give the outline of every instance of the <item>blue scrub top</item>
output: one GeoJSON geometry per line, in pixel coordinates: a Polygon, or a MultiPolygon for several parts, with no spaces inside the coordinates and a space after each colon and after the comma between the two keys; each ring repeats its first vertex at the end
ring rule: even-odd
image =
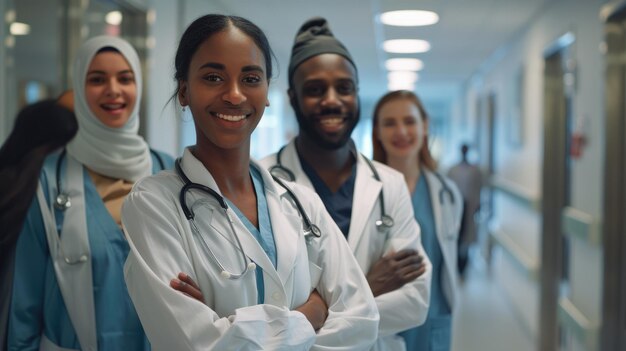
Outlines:
{"type": "Polygon", "coordinates": [[[333,193],[310,165],[301,157],[299,157],[301,166],[313,185],[315,190],[320,197],[326,209],[342,232],[347,239],[351,221],[352,206],[356,174],[356,162],[353,164],[350,177],[341,185],[337,192],[333,193]]]}
{"type": "MultiPolygon", "coordinates": [[[[235,212],[238,217],[258,242],[276,269],[277,265],[277,252],[271,223],[270,216],[264,189],[264,183],[261,175],[258,169],[251,167],[251,175],[257,199],[257,207],[259,228],[257,229],[243,213],[229,200],[225,199],[229,207],[235,212]]],[[[257,290],[257,301],[260,305],[264,303],[264,281],[262,269],[257,265],[255,272],[256,276],[257,290]]]]}
{"type": "Polygon", "coordinates": [[[430,305],[426,322],[420,326],[403,332],[399,334],[405,339],[407,350],[416,351],[450,351],[451,335],[451,310],[443,291],[442,282],[442,277],[444,266],[443,256],[437,235],[430,193],[426,178],[422,174],[419,178],[412,197],[415,218],[420,225],[422,244],[432,264],[432,276],[430,305]]]}
{"type": "MultiPolygon", "coordinates": [[[[16,247],[14,276],[20,278],[14,280],[10,314],[9,319],[8,348],[18,350],[38,350],[42,332],[53,343],[65,349],[79,349],[80,345],[69,316],[57,280],[50,254],[41,213],[36,196],[31,205],[16,247]]],[[[128,293],[124,279],[123,267],[130,248],[123,233],[106,208],[86,169],[83,173],[85,204],[88,236],[91,254],[93,289],[98,349],[103,350],[127,350],[146,351],[151,349],[128,293]]],[[[40,178],[46,200],[57,194],[48,194],[48,183],[56,184],[56,165],[59,153],[47,158],[40,178]]],[[[64,212],[54,209],[59,232],[64,219],[64,212]]],[[[166,168],[171,168],[174,160],[165,154],[160,154],[166,168]]],[[[153,152],[153,174],[162,169],[153,152]]],[[[65,177],[65,165],[61,169],[61,176],[65,177]]]]}

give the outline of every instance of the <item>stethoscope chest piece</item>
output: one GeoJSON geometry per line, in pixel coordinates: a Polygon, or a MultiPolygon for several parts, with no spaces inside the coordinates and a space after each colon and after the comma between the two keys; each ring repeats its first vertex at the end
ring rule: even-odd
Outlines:
{"type": "Polygon", "coordinates": [[[317,225],[311,223],[308,229],[305,228],[304,234],[305,238],[311,238],[311,236],[317,238],[321,237],[321,231],[317,225]]]}
{"type": "Polygon", "coordinates": [[[375,221],[376,227],[380,230],[385,230],[390,228],[394,225],[394,221],[390,216],[385,214],[379,219],[375,221]]]}
{"type": "Polygon", "coordinates": [[[69,195],[64,193],[59,193],[56,198],[54,204],[55,208],[59,210],[64,211],[71,207],[71,201],[69,195]]]}

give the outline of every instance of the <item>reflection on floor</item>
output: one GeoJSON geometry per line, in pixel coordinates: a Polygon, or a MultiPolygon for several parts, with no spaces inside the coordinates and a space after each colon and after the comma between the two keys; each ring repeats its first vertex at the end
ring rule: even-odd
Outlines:
{"type": "Polygon", "coordinates": [[[459,306],[453,327],[454,333],[452,351],[531,351],[536,349],[534,342],[516,317],[503,292],[490,278],[485,265],[478,263],[481,259],[474,259],[462,288],[459,306]]]}

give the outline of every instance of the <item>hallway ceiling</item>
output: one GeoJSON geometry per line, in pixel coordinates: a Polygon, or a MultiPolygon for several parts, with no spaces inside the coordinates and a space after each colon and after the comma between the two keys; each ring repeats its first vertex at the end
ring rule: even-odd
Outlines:
{"type": "Polygon", "coordinates": [[[219,5],[227,13],[249,18],[265,31],[277,56],[281,75],[277,77],[279,84],[285,84],[291,46],[296,32],[301,24],[307,19],[314,16],[323,16],[328,20],[334,33],[348,48],[355,59],[359,70],[361,95],[363,99],[374,100],[383,94],[387,88],[386,73],[383,62],[392,56],[381,49],[382,42],[387,39],[404,38],[417,38],[431,41],[431,51],[421,54],[392,55],[394,57],[415,57],[424,61],[424,69],[419,72],[420,77],[416,87],[418,93],[430,104],[445,104],[450,102],[463,84],[497,49],[521,33],[532,19],[549,1],[545,0],[332,0],[293,0],[289,1],[273,0],[219,0],[219,5]],[[386,10],[415,9],[436,11],[441,19],[437,24],[425,27],[390,27],[379,22],[378,15],[386,10]]]}

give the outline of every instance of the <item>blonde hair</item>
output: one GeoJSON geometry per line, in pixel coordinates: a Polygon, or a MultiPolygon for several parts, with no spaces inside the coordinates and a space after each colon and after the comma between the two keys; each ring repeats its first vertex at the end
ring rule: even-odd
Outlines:
{"type": "MultiPolygon", "coordinates": [[[[380,141],[376,136],[376,132],[375,132],[379,119],[379,114],[382,107],[389,102],[397,100],[407,100],[411,102],[417,107],[424,122],[427,122],[429,118],[421,101],[415,93],[405,90],[398,90],[387,93],[379,99],[375,107],[372,120],[373,122],[372,134],[373,154],[373,159],[386,164],[387,162],[387,155],[380,141]]],[[[423,141],[423,145],[418,155],[418,161],[432,171],[437,169],[437,163],[430,153],[428,146],[428,134],[426,134],[423,141]]]]}

